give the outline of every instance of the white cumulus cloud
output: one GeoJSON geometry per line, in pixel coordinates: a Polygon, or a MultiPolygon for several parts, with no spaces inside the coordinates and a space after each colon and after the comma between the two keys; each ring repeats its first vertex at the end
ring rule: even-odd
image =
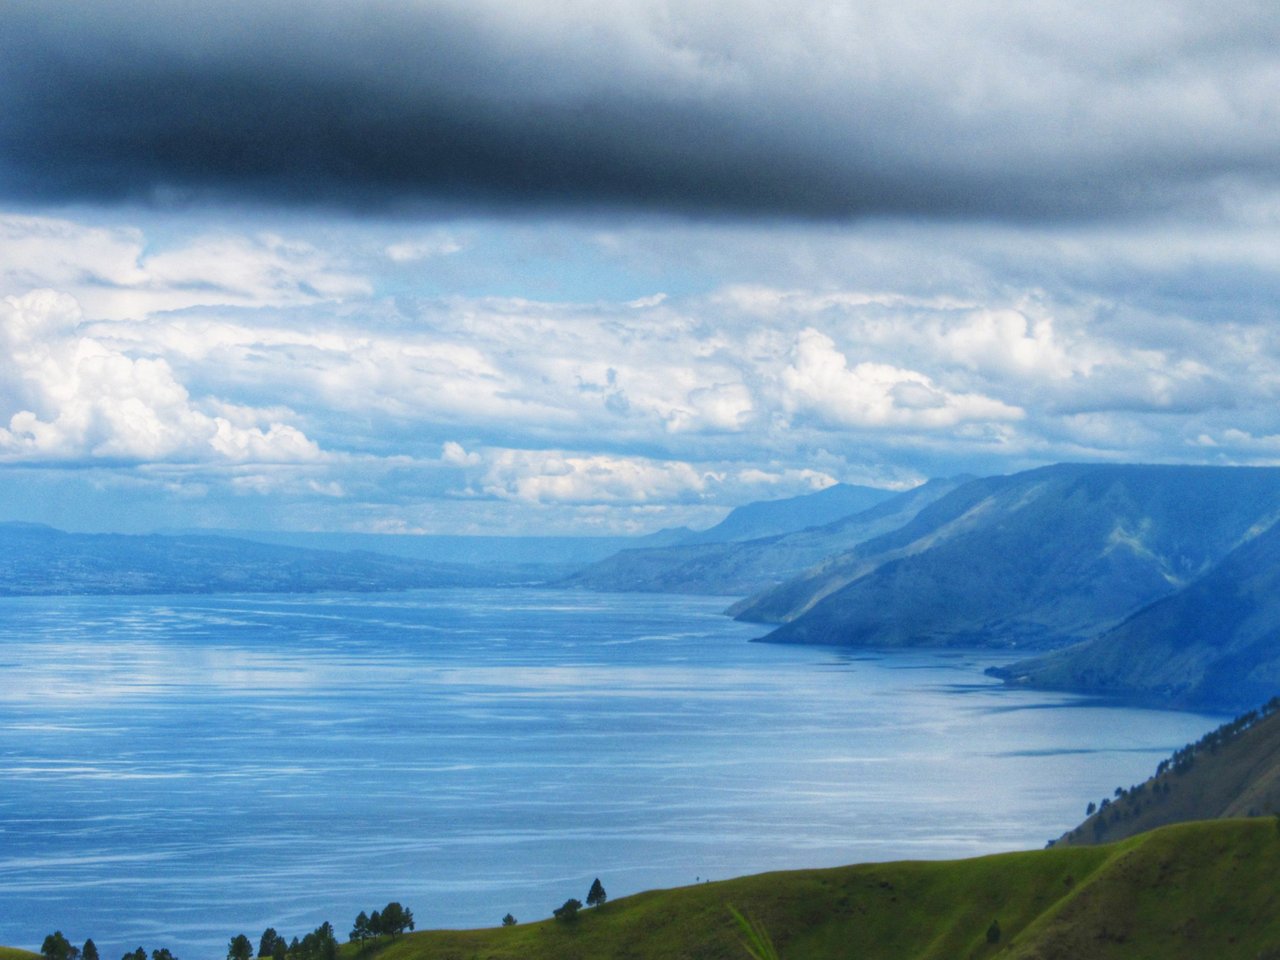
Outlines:
{"type": "Polygon", "coordinates": [[[876,428],[936,429],[973,421],[1001,421],[1022,419],[1024,412],[995,399],[972,393],[955,393],[941,388],[926,374],[888,364],[863,361],[851,366],[830,336],[808,327],[798,335],[788,364],[781,374],[786,409],[814,415],[831,424],[876,428]]]}
{"type": "Polygon", "coordinates": [[[320,448],[296,427],[280,422],[249,426],[199,409],[164,358],[135,358],[79,331],[83,313],[75,299],[57,291],[42,290],[0,302],[0,339],[5,349],[0,364],[6,410],[0,410],[0,457],[10,461],[113,459],[147,461],[173,459],[292,462],[318,459],[320,448]]]}

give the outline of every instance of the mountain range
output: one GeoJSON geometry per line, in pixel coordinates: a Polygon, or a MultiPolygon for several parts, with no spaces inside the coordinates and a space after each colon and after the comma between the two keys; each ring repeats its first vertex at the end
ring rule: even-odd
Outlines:
{"type": "Polygon", "coordinates": [[[739,508],[720,524],[689,539],[669,546],[628,549],[588,566],[563,581],[563,585],[603,591],[675,592],[741,596],[761,591],[799,575],[830,556],[848,550],[869,539],[901,527],[929,504],[971,478],[936,479],[906,492],[897,494],[852,487],[859,495],[834,495],[841,487],[800,498],[739,508]]]}
{"type": "Polygon", "coordinates": [[[666,530],[645,538],[449,538],[346,534],[146,535],[74,534],[29,524],[0,524],[0,594],[368,591],[438,586],[551,585],[615,591],[689,592],[742,597],[728,611],[739,619],[775,625],[764,641],[874,647],[991,647],[1026,650],[1029,655],[994,672],[1009,683],[1127,697],[1167,706],[1244,710],[1280,692],[1280,468],[1062,464],[1005,476],[939,479],[902,493],[841,485],[804,496],[741,506],[708,531],[666,530]]]}
{"type": "Polygon", "coordinates": [[[1011,682],[1051,688],[1135,697],[1168,706],[1212,705],[1240,709],[1257,705],[1280,691],[1280,528],[1278,524],[1243,542],[1202,577],[1176,593],[1146,606],[1117,626],[1079,644],[991,671],[1011,682]]]}
{"type": "Polygon", "coordinates": [[[519,570],[495,571],[460,565],[431,563],[366,553],[309,550],[224,537],[192,535],[176,536],[66,533],[43,525],[16,523],[0,523],[0,596],[63,594],[162,594],[166,593],[363,591],[441,586],[474,586],[521,583],[519,570]]]}
{"type": "Polygon", "coordinates": [[[929,505],[899,529],[871,539],[774,588],[735,605],[732,612],[741,620],[781,624],[768,641],[873,646],[980,646],[1050,648],[1092,638],[1112,628],[1150,603],[1173,595],[1203,577],[1232,552],[1271,527],[1280,515],[1280,469],[1068,464],[967,482],[929,505]]]}

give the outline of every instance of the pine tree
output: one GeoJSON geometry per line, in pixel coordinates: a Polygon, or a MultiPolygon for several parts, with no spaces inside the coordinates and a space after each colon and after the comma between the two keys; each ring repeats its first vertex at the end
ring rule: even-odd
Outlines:
{"type": "Polygon", "coordinates": [[[593,882],[587,895],[586,904],[594,907],[603,905],[607,899],[607,895],[598,877],[593,882]]]}

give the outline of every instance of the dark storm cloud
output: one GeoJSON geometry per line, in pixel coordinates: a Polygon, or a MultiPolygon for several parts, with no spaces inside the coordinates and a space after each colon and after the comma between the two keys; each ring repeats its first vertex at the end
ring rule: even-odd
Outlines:
{"type": "Polygon", "coordinates": [[[47,0],[11,0],[0,19],[0,188],[13,200],[248,199],[387,210],[442,203],[515,208],[626,207],[670,211],[835,217],[868,214],[1010,217],[1102,216],[1213,203],[1222,185],[1272,188],[1280,178],[1276,24],[1267,9],[1153,2],[1114,5],[1103,20],[1063,3],[994,4],[870,3],[857,10],[826,4],[685,3],[401,3],[306,0],[198,5],[172,0],[125,0],[104,4],[47,0]]]}

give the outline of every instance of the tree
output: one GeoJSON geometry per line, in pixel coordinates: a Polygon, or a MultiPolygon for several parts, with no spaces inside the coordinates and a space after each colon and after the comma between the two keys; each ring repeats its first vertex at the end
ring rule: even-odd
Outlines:
{"type": "Polygon", "coordinates": [[[517,925],[517,920],[511,913],[507,913],[502,919],[502,926],[507,927],[517,925]]]}
{"type": "Polygon", "coordinates": [[[249,939],[243,934],[236,934],[229,942],[226,960],[252,960],[253,954],[253,947],[249,939]]]}
{"type": "Polygon", "coordinates": [[[94,941],[91,939],[87,939],[81,951],[82,960],[100,960],[99,953],[94,941]]]}
{"type": "Polygon", "coordinates": [[[60,930],[45,937],[41,947],[41,955],[48,960],[70,960],[74,949],[77,956],[80,952],[74,948],[60,930]]]}
{"type": "Polygon", "coordinates": [[[369,918],[365,912],[361,911],[357,916],[353,924],[352,930],[349,934],[349,940],[360,943],[368,939],[372,934],[370,928],[370,922],[369,918]]]}
{"type": "Polygon", "coordinates": [[[603,905],[607,899],[607,894],[600,881],[599,878],[595,878],[587,895],[586,902],[587,906],[597,907],[603,905]]]}
{"type": "Polygon", "coordinates": [[[176,960],[176,959],[168,948],[159,948],[154,950],[153,949],[151,956],[152,960],[176,960]]]}
{"type": "Polygon", "coordinates": [[[397,936],[408,930],[414,930],[414,919],[411,910],[405,908],[399,903],[394,901],[387,904],[381,912],[381,932],[387,933],[393,936],[397,936]]]}
{"type": "Polygon", "coordinates": [[[283,942],[283,939],[273,927],[268,927],[263,933],[260,939],[257,958],[266,958],[273,957],[275,953],[277,941],[283,942]]]}
{"type": "Polygon", "coordinates": [[[993,920],[986,932],[986,941],[991,944],[998,943],[1001,937],[1001,931],[997,920],[993,920]]]}
{"type": "Polygon", "coordinates": [[[380,911],[374,910],[369,918],[369,929],[371,936],[379,936],[385,932],[382,916],[380,911]]]}
{"type": "Polygon", "coordinates": [[[337,945],[336,934],[331,923],[325,921],[315,930],[316,949],[314,955],[318,960],[336,960],[337,954],[337,945]]]}
{"type": "Polygon", "coordinates": [[[576,920],[578,912],[583,907],[582,902],[574,898],[569,898],[560,908],[556,908],[553,912],[555,918],[562,921],[569,922],[576,920]]]}
{"type": "Polygon", "coordinates": [[[124,954],[121,960],[148,960],[146,952],[140,945],[136,950],[124,954]]]}
{"type": "Polygon", "coordinates": [[[1086,816],[1091,816],[1096,812],[1097,808],[1096,804],[1094,802],[1090,801],[1087,806],[1086,811],[1086,816]]]}

